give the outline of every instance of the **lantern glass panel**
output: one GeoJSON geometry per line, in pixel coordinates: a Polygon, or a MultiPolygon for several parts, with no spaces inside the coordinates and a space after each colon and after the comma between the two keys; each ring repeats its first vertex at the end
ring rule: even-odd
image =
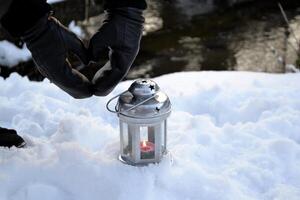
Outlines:
{"type": "Polygon", "coordinates": [[[121,151],[123,156],[129,156],[131,153],[131,140],[132,142],[131,134],[129,134],[128,129],[128,125],[126,123],[122,122],[121,123],[121,149],[122,147],[121,151]]]}
{"type": "Polygon", "coordinates": [[[167,121],[165,119],[164,123],[163,121],[160,128],[161,130],[162,135],[161,133],[162,140],[161,145],[162,143],[162,154],[166,153],[167,149],[166,143],[167,141],[167,127],[166,129],[167,125],[167,121]]]}
{"type": "Polygon", "coordinates": [[[148,141],[148,127],[140,127],[140,137],[141,141],[148,141]]]}
{"type": "Polygon", "coordinates": [[[151,126],[149,127],[141,127],[140,130],[140,159],[142,160],[151,159],[155,159],[155,128],[151,126]]]}

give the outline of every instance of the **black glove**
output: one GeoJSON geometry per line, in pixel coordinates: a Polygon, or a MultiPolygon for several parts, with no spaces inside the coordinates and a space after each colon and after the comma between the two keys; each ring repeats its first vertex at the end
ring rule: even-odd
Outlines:
{"type": "Polygon", "coordinates": [[[39,71],[52,82],[69,94],[75,98],[86,98],[93,95],[93,90],[92,85],[87,78],[72,67],[68,60],[69,53],[71,52],[77,56],[84,64],[88,63],[87,51],[82,42],[76,35],[60,24],[58,20],[53,17],[46,15],[38,21],[36,25],[25,33],[22,37],[31,53],[34,61],[39,71]]]}
{"type": "Polygon", "coordinates": [[[101,52],[105,49],[109,48],[109,60],[104,67],[98,71],[94,77],[93,81],[96,96],[105,96],[110,93],[121,80],[126,76],[138,53],[143,30],[144,17],[142,15],[143,10],[126,7],[122,8],[110,9],[106,11],[106,17],[101,28],[99,30],[92,38],[90,41],[89,50],[90,59],[95,62],[99,61],[101,52]]]}
{"type": "Polygon", "coordinates": [[[7,129],[3,128],[0,127],[0,147],[9,147],[9,148],[13,146],[20,148],[25,146],[26,144],[24,140],[19,136],[18,136],[16,131],[14,130],[7,129]]]}

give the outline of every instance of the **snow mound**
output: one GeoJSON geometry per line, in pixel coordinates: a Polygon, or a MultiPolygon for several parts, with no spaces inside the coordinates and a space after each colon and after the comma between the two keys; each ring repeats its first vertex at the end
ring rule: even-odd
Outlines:
{"type": "Polygon", "coordinates": [[[66,0],[47,0],[47,3],[52,4],[64,1],[66,0]]]}
{"type": "Polygon", "coordinates": [[[155,79],[163,90],[168,93],[173,104],[173,112],[169,120],[168,147],[172,155],[173,163],[168,156],[159,164],[141,168],[124,165],[117,160],[119,148],[119,134],[117,117],[104,109],[108,99],[128,88],[132,81],[122,82],[113,93],[105,98],[94,97],[86,100],[74,100],[47,81],[40,83],[31,82],[17,75],[13,75],[5,81],[0,78],[0,125],[16,129],[30,145],[24,149],[0,149],[0,200],[16,199],[20,200],[61,199],[68,200],[97,199],[121,200],[130,199],[190,200],[263,199],[300,199],[300,74],[291,74],[277,75],[241,72],[190,72],[163,76],[155,79]]]}
{"type": "Polygon", "coordinates": [[[85,33],[84,32],[80,26],[76,25],[76,23],[74,20],[70,22],[69,27],[68,25],[69,30],[76,34],[79,38],[83,39],[85,37],[85,33]]]}
{"type": "Polygon", "coordinates": [[[4,41],[0,41],[0,65],[11,67],[15,66],[19,63],[29,61],[27,60],[31,59],[31,54],[24,44],[24,47],[21,49],[19,48],[10,42],[9,42],[5,40],[4,41]]]}

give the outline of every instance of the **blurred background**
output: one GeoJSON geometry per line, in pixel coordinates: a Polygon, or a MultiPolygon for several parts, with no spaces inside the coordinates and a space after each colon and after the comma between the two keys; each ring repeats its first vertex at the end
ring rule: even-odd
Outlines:
{"type": "MultiPolygon", "coordinates": [[[[154,77],[169,73],[185,71],[217,70],[228,71],[232,70],[277,73],[298,72],[300,63],[300,52],[299,48],[300,34],[300,0],[288,0],[280,1],[288,18],[286,22],[276,0],[148,0],[148,8],[145,13],[146,23],[140,52],[127,78],[132,79],[143,77],[154,77]]],[[[55,11],[55,16],[87,42],[100,26],[103,18],[102,0],[67,0],[55,2],[52,5],[55,11]]],[[[35,68],[33,63],[22,43],[18,39],[10,37],[4,30],[0,29],[0,76],[7,78],[12,73],[16,72],[36,82],[44,79],[35,68]],[[26,55],[18,62],[7,62],[10,56],[16,52],[26,55]],[[7,42],[14,44],[16,48],[9,53],[7,47],[7,42]]],[[[95,66],[90,66],[79,70],[91,77],[99,67],[95,66]]],[[[107,57],[107,53],[103,53],[103,64],[107,57]]],[[[75,58],[74,65],[79,65],[75,58]]]]}

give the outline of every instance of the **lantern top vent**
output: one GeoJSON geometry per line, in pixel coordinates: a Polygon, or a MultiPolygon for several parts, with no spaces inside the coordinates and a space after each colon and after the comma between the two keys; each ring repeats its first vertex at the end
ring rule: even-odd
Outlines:
{"type": "Polygon", "coordinates": [[[163,92],[162,92],[160,88],[154,81],[146,79],[139,79],[132,84],[127,91],[121,94],[119,98],[117,108],[119,116],[128,119],[128,118],[132,119],[136,119],[135,122],[140,120],[141,124],[144,120],[152,118],[155,121],[159,121],[163,120],[169,116],[171,111],[171,104],[169,99],[167,95],[163,92]]]}
{"type": "Polygon", "coordinates": [[[136,81],[130,86],[130,87],[128,91],[136,97],[140,97],[142,98],[146,96],[156,95],[154,94],[160,90],[159,86],[154,82],[155,81],[144,79],[140,79],[136,81]]]}

